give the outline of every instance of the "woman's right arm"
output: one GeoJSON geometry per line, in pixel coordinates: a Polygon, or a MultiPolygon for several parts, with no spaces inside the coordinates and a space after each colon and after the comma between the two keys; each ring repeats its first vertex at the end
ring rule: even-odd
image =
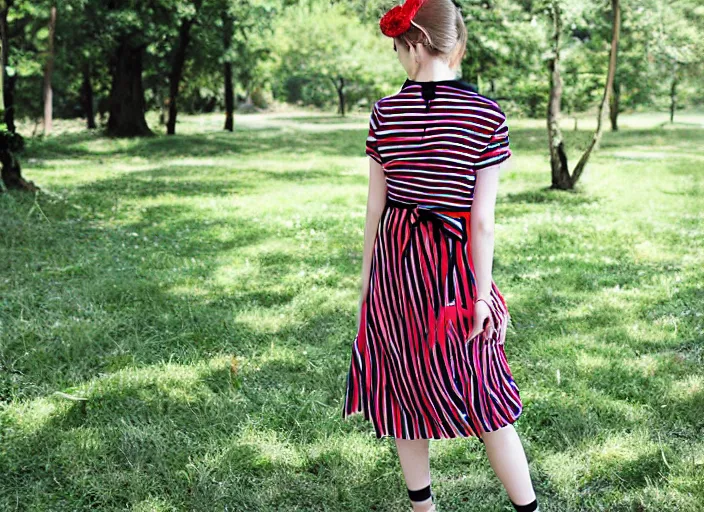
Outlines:
{"type": "Polygon", "coordinates": [[[387,187],[383,169],[381,165],[373,158],[369,157],[369,182],[364,239],[364,247],[362,267],[362,279],[357,321],[357,326],[358,330],[362,303],[367,293],[369,286],[373,248],[380,219],[386,203],[387,187]]]}

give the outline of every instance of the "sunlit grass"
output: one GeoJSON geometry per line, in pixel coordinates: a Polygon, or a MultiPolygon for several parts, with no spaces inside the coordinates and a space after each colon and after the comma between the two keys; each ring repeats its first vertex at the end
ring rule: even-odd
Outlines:
{"type": "MultiPolygon", "coordinates": [[[[220,115],[180,116],[177,135],[119,141],[84,132],[76,122],[56,122],[59,135],[29,142],[22,158],[24,173],[46,191],[38,196],[15,194],[0,196],[2,267],[0,279],[0,510],[360,510],[406,511],[409,503],[392,439],[375,440],[371,426],[359,416],[343,423],[341,409],[355,323],[367,186],[367,158],[362,154],[368,116],[356,113],[344,119],[307,112],[281,112],[275,115],[237,116],[235,133],[222,132],[220,115]],[[85,407],[54,394],[56,390],[87,398],[85,407]]],[[[686,124],[662,127],[663,114],[622,116],[620,133],[606,132],[575,192],[550,191],[544,120],[515,120],[510,128],[517,164],[502,176],[497,207],[495,280],[507,299],[512,318],[505,348],[526,408],[516,427],[524,442],[544,510],[704,511],[704,291],[704,161],[702,115],[686,112],[686,124]]],[[[440,510],[509,510],[509,503],[477,440],[432,442],[433,482],[440,510]]],[[[564,123],[572,167],[590,135],[586,118],[575,133],[564,123]]]]}

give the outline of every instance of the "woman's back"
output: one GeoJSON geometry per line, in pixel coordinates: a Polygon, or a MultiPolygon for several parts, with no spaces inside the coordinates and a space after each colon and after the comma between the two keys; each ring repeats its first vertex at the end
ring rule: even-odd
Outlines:
{"type": "Polygon", "coordinates": [[[366,153],[383,166],[390,198],[400,201],[452,209],[471,209],[476,172],[486,167],[502,162],[511,156],[506,116],[496,102],[480,94],[469,84],[459,79],[423,82],[407,79],[398,93],[379,99],[372,109],[366,148],[366,153]]]}

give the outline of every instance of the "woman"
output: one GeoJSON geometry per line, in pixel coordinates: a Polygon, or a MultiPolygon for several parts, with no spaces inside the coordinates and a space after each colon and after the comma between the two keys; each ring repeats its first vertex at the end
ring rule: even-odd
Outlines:
{"type": "Polygon", "coordinates": [[[522,444],[512,425],[524,409],[503,348],[510,315],[505,301],[492,278],[494,211],[500,170],[508,165],[511,154],[506,117],[498,104],[455,76],[463,56],[468,35],[460,12],[451,0],[410,0],[386,13],[380,21],[381,32],[394,39],[394,48],[409,77],[397,93],[377,101],[372,110],[365,153],[370,156],[370,177],[358,326],[347,380],[343,419],[358,412],[373,423],[377,438],[394,436],[413,511],[435,511],[429,467],[429,440],[476,436],[485,446],[489,461],[517,511],[539,510],[522,444]]]}

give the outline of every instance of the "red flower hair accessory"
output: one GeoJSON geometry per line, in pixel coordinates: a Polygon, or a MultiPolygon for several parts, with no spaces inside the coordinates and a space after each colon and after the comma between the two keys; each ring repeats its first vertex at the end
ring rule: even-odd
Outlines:
{"type": "Polygon", "coordinates": [[[395,6],[384,14],[380,20],[380,28],[383,34],[389,37],[396,37],[407,31],[411,25],[411,21],[423,4],[425,0],[406,0],[405,4],[395,6]]]}

